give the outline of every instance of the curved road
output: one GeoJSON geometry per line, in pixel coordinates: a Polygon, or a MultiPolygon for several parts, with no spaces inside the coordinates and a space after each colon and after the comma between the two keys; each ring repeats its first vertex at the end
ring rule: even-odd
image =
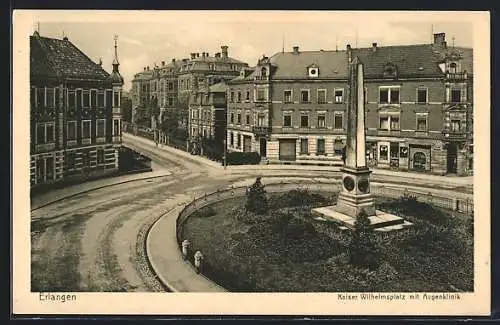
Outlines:
{"type": "MultiPolygon", "coordinates": [[[[96,291],[100,292],[121,291],[164,291],[163,287],[149,269],[144,251],[144,239],[148,228],[165,212],[189,201],[195,196],[247,180],[257,173],[265,177],[287,177],[304,175],[304,171],[278,170],[225,170],[174,154],[170,151],[158,150],[146,141],[133,141],[129,139],[126,143],[151,157],[155,163],[171,171],[171,175],[153,179],[133,181],[128,183],[106,187],[64,199],[32,211],[31,237],[32,251],[31,269],[32,275],[32,291],[96,291]]],[[[454,188],[445,185],[439,190],[434,183],[422,181],[421,186],[432,186],[433,191],[446,191],[454,188]]],[[[402,178],[393,181],[417,186],[414,181],[402,178]]],[[[306,172],[317,177],[325,177],[325,172],[306,172]]]]}

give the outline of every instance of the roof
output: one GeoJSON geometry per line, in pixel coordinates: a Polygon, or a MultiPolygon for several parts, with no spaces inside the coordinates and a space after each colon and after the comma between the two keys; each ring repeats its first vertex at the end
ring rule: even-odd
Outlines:
{"type": "Polygon", "coordinates": [[[66,37],[62,40],[40,36],[36,31],[33,36],[30,36],[30,73],[32,76],[55,77],[83,79],[105,80],[109,78],[109,74],[98,64],[93,61],[70,41],[66,37]]]}
{"type": "MultiPolygon", "coordinates": [[[[396,65],[399,77],[439,77],[443,74],[439,67],[439,63],[443,62],[446,55],[454,51],[462,54],[462,69],[469,73],[473,73],[472,58],[473,53],[471,48],[438,48],[430,44],[422,44],[418,45],[406,45],[377,47],[374,51],[373,47],[352,49],[351,57],[357,56],[364,65],[364,77],[369,78],[379,78],[384,76],[384,67],[389,64],[396,65]]],[[[280,52],[274,54],[270,59],[272,79],[308,79],[308,67],[316,66],[319,70],[319,77],[329,79],[348,79],[347,50],[331,51],[322,51],[280,52]]],[[[257,71],[245,78],[239,76],[230,81],[253,80],[257,71]]]]}

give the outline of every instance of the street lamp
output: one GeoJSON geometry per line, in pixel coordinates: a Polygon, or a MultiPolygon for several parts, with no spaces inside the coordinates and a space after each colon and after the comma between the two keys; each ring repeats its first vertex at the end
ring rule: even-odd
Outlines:
{"type": "Polygon", "coordinates": [[[227,161],[227,152],[226,141],[228,140],[224,139],[223,142],[223,151],[224,149],[223,156],[223,163],[224,169],[226,169],[227,161]]]}

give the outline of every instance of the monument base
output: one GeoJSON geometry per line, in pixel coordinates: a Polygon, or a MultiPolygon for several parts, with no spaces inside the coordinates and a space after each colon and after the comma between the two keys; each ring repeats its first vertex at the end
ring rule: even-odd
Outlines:
{"type": "MultiPolygon", "coordinates": [[[[375,231],[385,232],[402,229],[412,225],[413,224],[398,216],[378,210],[376,210],[374,214],[369,216],[371,224],[375,231]]],[[[321,207],[312,209],[312,213],[316,218],[316,219],[335,222],[349,229],[354,229],[354,225],[356,218],[344,213],[340,212],[337,205],[321,207]]]]}

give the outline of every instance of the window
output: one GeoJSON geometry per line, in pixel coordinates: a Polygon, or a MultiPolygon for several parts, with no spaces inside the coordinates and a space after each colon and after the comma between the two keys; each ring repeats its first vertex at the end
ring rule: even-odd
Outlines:
{"type": "Polygon", "coordinates": [[[365,104],[368,103],[368,96],[367,89],[368,88],[364,87],[363,98],[364,98],[364,102],[365,104]]]}
{"type": "Polygon", "coordinates": [[[248,113],[246,116],[246,124],[249,125],[250,123],[250,116],[248,113]]]}
{"type": "Polygon", "coordinates": [[[318,115],[318,128],[324,128],[326,125],[326,115],[323,113],[319,114],[318,115]]]}
{"type": "Polygon", "coordinates": [[[382,86],[379,90],[379,103],[382,104],[399,104],[399,87],[386,87],[382,88],[382,86]]]}
{"type": "Polygon", "coordinates": [[[46,91],[46,106],[51,108],[55,106],[54,89],[52,88],[47,88],[46,91]]]}
{"type": "Polygon", "coordinates": [[[42,108],[40,107],[45,107],[45,88],[37,88],[36,93],[37,103],[37,107],[42,108]]]}
{"type": "Polygon", "coordinates": [[[335,154],[342,154],[344,145],[342,139],[335,139],[334,142],[334,150],[335,154]]]}
{"type": "Polygon", "coordinates": [[[390,119],[390,129],[393,130],[398,130],[400,129],[399,118],[400,117],[391,116],[390,119]]]}
{"type": "Polygon", "coordinates": [[[379,129],[382,130],[389,130],[389,117],[387,116],[381,116],[379,119],[379,129]]]}
{"type": "Polygon", "coordinates": [[[74,152],[70,152],[66,154],[66,168],[69,170],[73,170],[75,167],[75,154],[74,152]]]}
{"type": "Polygon", "coordinates": [[[318,90],[317,94],[318,98],[317,99],[319,104],[323,104],[326,103],[326,90],[318,90]]]}
{"type": "Polygon", "coordinates": [[[97,97],[97,106],[101,108],[103,108],[105,105],[105,100],[104,91],[99,91],[97,97]]]}
{"type": "Polygon", "coordinates": [[[455,63],[451,63],[449,67],[449,72],[452,73],[456,73],[457,71],[457,64],[455,63]]]}
{"type": "Polygon", "coordinates": [[[283,117],[283,126],[286,127],[291,127],[292,125],[291,113],[285,113],[283,117]]]}
{"type": "Polygon", "coordinates": [[[418,89],[417,90],[417,103],[427,103],[427,88],[420,88],[418,89]]]}
{"type": "Polygon", "coordinates": [[[240,148],[241,146],[241,136],[239,133],[237,136],[237,148],[240,148]]]}
{"type": "Polygon", "coordinates": [[[174,84],[171,82],[169,82],[168,85],[168,90],[171,91],[174,89],[174,84]]]}
{"type": "Polygon", "coordinates": [[[41,123],[37,124],[36,129],[36,143],[39,144],[53,143],[55,140],[55,132],[54,123],[50,122],[52,123],[41,123]]]}
{"type": "Polygon", "coordinates": [[[292,90],[285,90],[284,93],[284,101],[285,103],[289,103],[293,102],[292,99],[292,90]]]}
{"type": "Polygon", "coordinates": [[[234,123],[234,113],[231,113],[230,116],[230,123],[234,123]]]}
{"type": "Polygon", "coordinates": [[[230,146],[234,146],[234,133],[231,132],[230,135],[230,146]]]}
{"type": "Polygon", "coordinates": [[[388,159],[388,146],[386,145],[380,145],[379,150],[379,159],[383,161],[387,161],[388,159]]]}
{"type": "MultiPolygon", "coordinates": [[[[112,104],[113,94],[112,90],[106,90],[106,107],[110,108],[111,106],[112,108],[112,104]]],[[[143,103],[145,100],[145,98],[143,98],[143,103]]]]}
{"type": "Polygon", "coordinates": [[[257,101],[266,101],[267,97],[266,99],[266,90],[264,89],[257,89],[257,94],[256,92],[257,97],[257,101]]]}
{"type": "Polygon", "coordinates": [[[300,142],[300,154],[308,154],[308,139],[301,139],[300,142]]]}
{"type": "Polygon", "coordinates": [[[91,107],[95,108],[96,106],[97,108],[97,91],[95,90],[91,90],[90,93],[91,98],[90,103],[91,107]]]}
{"type": "Polygon", "coordinates": [[[460,103],[461,101],[461,90],[459,89],[452,89],[451,92],[451,102],[454,103],[460,103]]]}
{"type": "Polygon", "coordinates": [[[119,97],[120,93],[118,91],[114,91],[116,92],[113,92],[113,107],[119,107],[120,103],[119,102],[119,97]]]}
{"type": "Polygon", "coordinates": [[[82,137],[83,139],[87,139],[90,138],[91,132],[91,121],[89,120],[84,120],[86,121],[82,121],[82,137]]]}
{"type": "Polygon", "coordinates": [[[67,124],[67,140],[76,140],[77,135],[76,126],[76,121],[68,121],[67,124]]]}
{"type": "Polygon", "coordinates": [[[53,175],[54,169],[54,159],[53,157],[49,157],[47,158],[46,159],[46,175],[47,179],[51,179],[53,175]]]}
{"type": "Polygon", "coordinates": [[[90,102],[90,92],[88,90],[84,90],[83,93],[83,107],[87,108],[88,106],[89,108],[90,102]]]}
{"type": "Polygon", "coordinates": [[[258,126],[265,126],[265,115],[260,114],[259,113],[257,122],[258,126]]]}
{"type": "Polygon", "coordinates": [[[339,104],[342,103],[343,103],[343,89],[335,89],[334,94],[335,103],[339,104]]]}
{"type": "Polygon", "coordinates": [[[342,113],[335,113],[334,116],[334,129],[341,130],[339,129],[343,129],[343,117],[342,113]]]}
{"type": "Polygon", "coordinates": [[[421,131],[426,132],[427,130],[427,115],[425,114],[417,114],[417,131],[421,131]]]}
{"type": "Polygon", "coordinates": [[[237,101],[238,103],[241,102],[241,92],[238,92],[237,97],[237,101]]]}
{"type": "Polygon", "coordinates": [[[303,114],[301,115],[300,126],[303,127],[309,127],[309,116],[307,114],[303,114]]]}
{"type": "Polygon", "coordinates": [[[99,138],[105,137],[105,119],[98,119],[96,122],[96,136],[99,138]]]}
{"type": "Polygon", "coordinates": [[[239,112],[237,115],[237,124],[241,124],[241,115],[239,112]]]}
{"type": "Polygon", "coordinates": [[[323,139],[317,139],[317,155],[324,155],[325,153],[325,140],[323,139]]]}
{"type": "Polygon", "coordinates": [[[264,66],[261,70],[261,74],[262,78],[266,78],[267,76],[267,70],[264,66]]]}
{"type": "Polygon", "coordinates": [[[170,107],[174,105],[173,102],[174,104],[174,99],[172,98],[168,98],[168,104],[170,107]]]}
{"type": "Polygon", "coordinates": [[[99,165],[104,164],[105,159],[104,158],[104,150],[102,149],[98,149],[97,152],[97,164],[99,165]]]}
{"type": "Polygon", "coordinates": [[[231,91],[230,96],[230,101],[233,102],[234,102],[234,91],[231,91]]]}
{"type": "Polygon", "coordinates": [[[249,101],[250,99],[250,93],[248,90],[246,93],[246,101],[249,101]]]}
{"type": "Polygon", "coordinates": [[[451,132],[455,132],[456,133],[461,132],[461,120],[451,120],[450,126],[451,128],[451,132]]]}
{"type": "Polygon", "coordinates": [[[309,95],[309,90],[301,90],[301,103],[308,103],[310,102],[309,95]]]}

